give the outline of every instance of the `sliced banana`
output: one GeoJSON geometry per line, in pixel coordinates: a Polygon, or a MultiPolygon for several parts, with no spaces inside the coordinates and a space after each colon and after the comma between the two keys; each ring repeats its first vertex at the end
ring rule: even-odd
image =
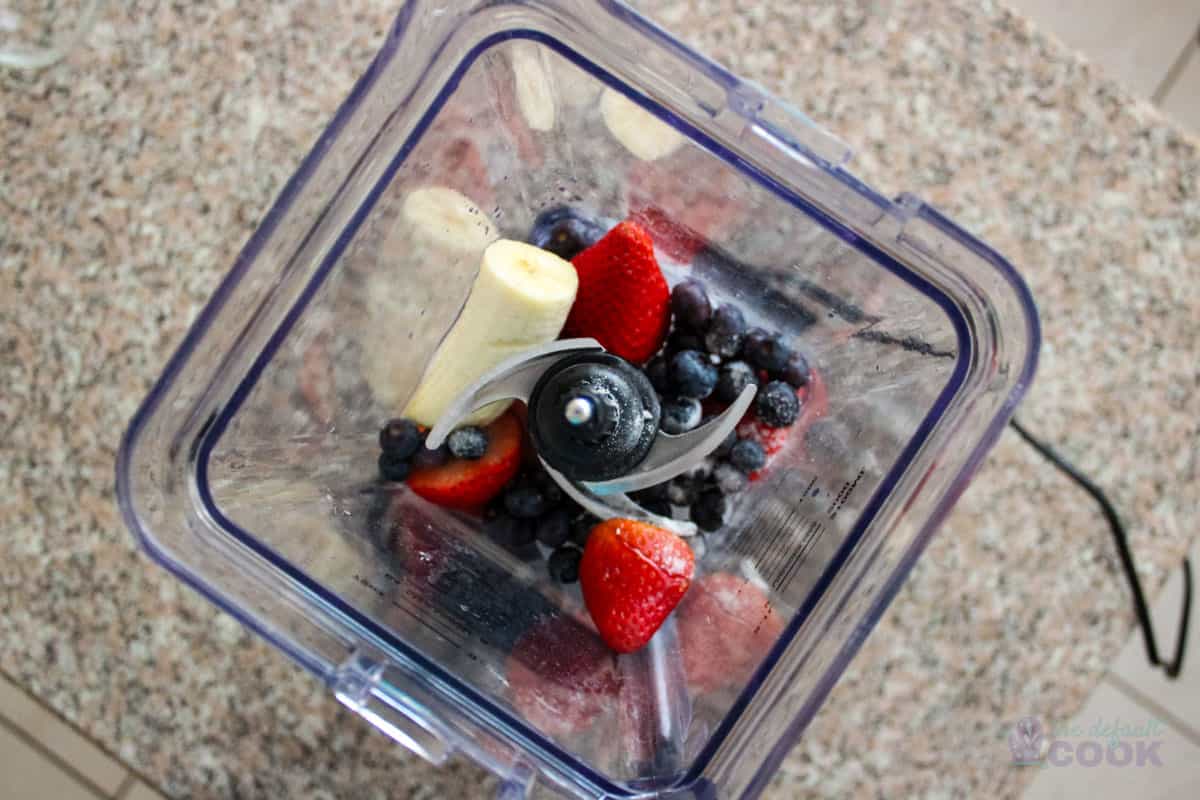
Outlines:
{"type": "Polygon", "coordinates": [[[518,105],[530,128],[539,131],[549,131],[554,128],[556,115],[556,94],[553,78],[544,60],[541,47],[532,42],[517,42],[512,46],[511,61],[518,105]]]}
{"type": "Polygon", "coordinates": [[[615,138],[635,156],[643,161],[651,161],[670,155],[686,141],[683,135],[618,92],[610,88],[605,88],[600,101],[601,112],[606,125],[615,138]]]}
{"type": "MultiPolygon", "coordinates": [[[[578,280],[574,267],[568,262],[549,252],[525,243],[509,240],[497,240],[484,251],[480,268],[465,305],[431,361],[403,414],[421,424],[432,427],[455,398],[482,375],[506,359],[533,346],[554,340],[561,331],[576,295],[578,280]]],[[[482,408],[466,420],[466,424],[484,425],[500,416],[510,403],[502,402],[482,408]]]]}
{"type": "Polygon", "coordinates": [[[405,198],[402,209],[402,216],[418,233],[427,237],[440,246],[463,252],[479,252],[498,237],[496,231],[489,217],[468,198],[456,190],[440,186],[428,186],[413,190],[405,198]]]}
{"type": "Polygon", "coordinates": [[[550,59],[555,86],[559,102],[572,108],[581,108],[589,105],[595,101],[603,87],[601,82],[582,69],[558,54],[553,54],[550,59]]]}

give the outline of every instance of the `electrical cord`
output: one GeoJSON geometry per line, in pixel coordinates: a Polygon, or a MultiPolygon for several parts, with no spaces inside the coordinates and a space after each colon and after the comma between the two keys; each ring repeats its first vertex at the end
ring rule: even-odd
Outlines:
{"type": "Polygon", "coordinates": [[[1192,599],[1192,575],[1190,561],[1186,556],[1183,561],[1184,588],[1182,613],[1174,657],[1167,663],[1161,659],[1144,592],[1137,574],[1126,530],[1114,507],[1103,490],[1047,444],[1034,436],[1013,418],[1009,423],[1015,431],[1044,458],[1073,480],[1097,502],[1110,526],[1124,572],[1131,590],[1135,614],[1142,633],[1148,660],[1153,666],[1162,668],[1169,678],[1176,679],[1181,672],[1189,628],[1192,599]]]}

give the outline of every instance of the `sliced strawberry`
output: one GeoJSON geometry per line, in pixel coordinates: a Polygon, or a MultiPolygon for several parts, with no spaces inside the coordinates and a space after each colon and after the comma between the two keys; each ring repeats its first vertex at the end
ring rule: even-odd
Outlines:
{"type": "Polygon", "coordinates": [[[440,467],[414,469],[408,479],[408,486],[416,494],[431,502],[445,507],[472,511],[483,506],[500,492],[504,485],[514,477],[520,466],[521,458],[522,428],[515,415],[509,411],[487,427],[489,446],[483,457],[477,460],[452,459],[440,467]]]}
{"type": "Polygon", "coordinates": [[[601,636],[608,645],[618,652],[625,653],[636,651],[648,642],[687,591],[694,568],[694,556],[686,542],[671,532],[646,523],[625,519],[610,519],[597,524],[590,533],[580,565],[579,580],[586,606],[601,636]]]}
{"type": "Polygon", "coordinates": [[[619,695],[621,684],[614,656],[590,630],[569,617],[556,616],[534,626],[517,641],[506,664],[510,700],[517,711],[534,727],[553,737],[560,737],[580,732],[588,727],[619,695]]]}
{"type": "Polygon", "coordinates": [[[766,594],[757,586],[732,573],[716,573],[700,577],[680,605],[676,618],[684,667],[690,687],[697,691],[708,692],[742,685],[784,629],[784,621],[773,608],[766,594]]]}
{"type": "Polygon", "coordinates": [[[647,232],[635,223],[627,221],[617,225],[595,244],[571,260],[578,273],[579,283],[576,299],[564,327],[563,338],[592,337],[611,352],[634,363],[643,363],[652,357],[665,340],[670,323],[669,288],[655,258],[653,244],[647,232]]]}

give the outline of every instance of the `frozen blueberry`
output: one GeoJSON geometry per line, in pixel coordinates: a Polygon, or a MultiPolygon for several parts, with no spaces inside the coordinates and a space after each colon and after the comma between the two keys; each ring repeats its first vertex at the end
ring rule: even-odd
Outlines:
{"type": "Polygon", "coordinates": [[[695,477],[687,474],[677,476],[668,484],[668,497],[671,504],[679,506],[690,506],[698,497],[703,487],[703,482],[695,477]]]}
{"type": "Polygon", "coordinates": [[[746,329],[745,317],[739,308],[730,304],[725,304],[715,309],[704,341],[708,351],[723,358],[731,358],[737,355],[741,348],[746,329]]]}
{"type": "Polygon", "coordinates": [[[573,544],[565,544],[556,548],[549,557],[547,563],[547,569],[552,579],[558,582],[566,584],[574,583],[578,579],[580,562],[582,557],[582,551],[573,544]]]}
{"type": "Polygon", "coordinates": [[[715,485],[722,494],[729,495],[740,493],[748,486],[748,479],[745,473],[728,463],[721,463],[714,469],[713,478],[715,485]]]}
{"type": "Polygon", "coordinates": [[[665,402],[662,406],[660,425],[663,432],[676,435],[688,432],[698,426],[702,417],[702,409],[699,400],[688,398],[676,398],[665,402]]]}
{"type": "Polygon", "coordinates": [[[747,385],[758,384],[758,378],[754,369],[744,361],[731,361],[722,366],[719,372],[718,380],[714,390],[714,396],[719,402],[732,403],[738,398],[747,385]]]}
{"type": "Polygon", "coordinates": [[[547,511],[548,505],[545,496],[537,486],[518,486],[507,491],[504,497],[504,507],[510,515],[517,519],[530,520],[540,517],[547,511]]]}
{"type": "Polygon", "coordinates": [[[757,417],[761,422],[769,427],[777,428],[788,427],[796,421],[801,407],[794,388],[784,381],[771,381],[758,393],[755,404],[757,417]]]}
{"type": "Polygon", "coordinates": [[[747,362],[753,363],[753,355],[766,339],[772,335],[767,331],[760,327],[752,327],[744,335],[740,357],[747,362]]]}
{"type": "Polygon", "coordinates": [[[382,451],[403,461],[412,457],[421,445],[422,439],[418,426],[410,420],[404,419],[391,419],[379,432],[379,443],[382,451]]]}
{"type": "Polygon", "coordinates": [[[717,458],[723,458],[729,455],[732,448],[738,440],[736,429],[730,431],[726,437],[718,447],[713,451],[712,455],[717,458]]]}
{"type": "Polygon", "coordinates": [[[727,506],[726,498],[718,491],[710,490],[703,493],[690,507],[691,520],[703,531],[717,531],[724,523],[727,506]]]}
{"type": "Polygon", "coordinates": [[[778,377],[795,388],[800,388],[806,386],[810,378],[811,371],[808,362],[802,354],[794,351],[790,355],[788,361],[779,372],[778,377]]]}
{"type": "Polygon", "coordinates": [[[504,548],[515,551],[520,551],[533,544],[535,537],[535,530],[533,522],[527,519],[516,518],[502,510],[495,510],[485,517],[484,530],[488,537],[504,548]]]}
{"type": "Polygon", "coordinates": [[[575,515],[571,521],[571,529],[570,536],[571,540],[581,547],[585,546],[592,530],[601,520],[589,512],[584,511],[575,515]]]}
{"type": "Polygon", "coordinates": [[[752,440],[744,439],[738,441],[731,450],[729,456],[729,462],[740,471],[748,474],[764,468],[766,461],[766,454],[761,444],[752,440]]]}
{"type": "Polygon", "coordinates": [[[668,392],[670,384],[668,364],[666,358],[662,356],[658,356],[653,359],[645,366],[644,371],[654,388],[660,395],[668,392]]]}
{"type": "Polygon", "coordinates": [[[423,446],[419,448],[413,458],[412,462],[413,468],[431,468],[443,466],[451,457],[449,446],[444,442],[439,448],[431,450],[423,446]]]}
{"type": "Polygon", "coordinates": [[[779,372],[784,368],[792,354],[792,350],[777,333],[763,337],[755,337],[752,345],[748,342],[743,344],[743,352],[747,360],[754,366],[773,374],[779,372]]]}
{"type": "Polygon", "coordinates": [[[676,354],[671,358],[669,372],[672,385],[676,393],[681,397],[699,400],[708,397],[712,392],[717,382],[718,372],[715,366],[710,363],[701,352],[694,350],[685,350],[676,354]]]}
{"type": "Polygon", "coordinates": [[[564,498],[562,490],[547,471],[539,468],[533,476],[531,483],[540,490],[545,500],[547,508],[556,508],[562,503],[564,498]]]}
{"type": "Polygon", "coordinates": [[[529,243],[554,253],[567,260],[571,259],[603,237],[606,232],[605,228],[593,217],[575,208],[564,206],[546,210],[535,219],[529,235],[529,243]]]}
{"type": "Polygon", "coordinates": [[[451,454],[458,458],[468,460],[478,460],[486,453],[488,446],[488,437],[485,431],[481,428],[473,426],[467,426],[454,431],[449,436],[446,443],[451,454]]]}
{"type": "Polygon", "coordinates": [[[378,459],[379,474],[384,480],[397,482],[403,481],[407,478],[411,468],[410,462],[384,450],[380,455],[378,459]]]}
{"type": "Polygon", "coordinates": [[[665,482],[647,488],[630,493],[630,497],[640,504],[644,506],[644,501],[663,500],[668,500],[668,495],[669,483],[665,482]]]}
{"type": "Polygon", "coordinates": [[[666,345],[666,349],[667,353],[673,355],[680,352],[689,350],[702,351],[706,349],[705,339],[702,335],[677,329],[670,336],[666,345]]]}
{"type": "Polygon", "coordinates": [[[677,323],[682,326],[693,331],[703,331],[710,321],[712,314],[712,306],[703,284],[693,279],[688,279],[677,284],[672,291],[671,298],[671,306],[677,323]]]}
{"type": "Polygon", "coordinates": [[[570,513],[565,509],[560,508],[549,512],[537,521],[535,532],[538,542],[550,548],[555,548],[567,541],[570,535],[570,513]]]}

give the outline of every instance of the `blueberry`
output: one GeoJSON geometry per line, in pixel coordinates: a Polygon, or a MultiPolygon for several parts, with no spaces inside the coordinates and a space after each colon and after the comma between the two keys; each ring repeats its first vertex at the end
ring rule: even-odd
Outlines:
{"type": "Polygon", "coordinates": [[[545,469],[539,469],[534,475],[532,481],[532,485],[538,488],[541,492],[545,500],[547,508],[552,509],[558,507],[563,501],[563,491],[545,469]]]}
{"type": "Polygon", "coordinates": [[[701,405],[698,400],[687,398],[677,398],[665,402],[662,406],[660,425],[663,432],[676,435],[685,433],[697,427],[701,421],[702,413],[701,405]]]}
{"type": "Polygon", "coordinates": [[[718,370],[697,350],[685,350],[674,355],[671,359],[669,367],[670,380],[677,394],[682,397],[700,400],[710,396],[717,382],[718,370]]]}
{"type": "Polygon", "coordinates": [[[705,288],[699,281],[689,279],[683,281],[675,286],[671,295],[671,307],[678,324],[693,331],[703,331],[710,321],[712,314],[712,306],[705,288]]]}
{"type": "Polygon", "coordinates": [[[758,384],[758,378],[754,369],[744,361],[731,361],[721,367],[717,383],[714,392],[714,396],[719,402],[732,403],[738,398],[747,385],[758,384]]]}
{"type": "Polygon", "coordinates": [[[578,580],[580,562],[582,557],[582,551],[572,544],[564,544],[553,551],[547,560],[547,569],[552,579],[563,584],[570,584],[578,580]]]}
{"type": "Polygon", "coordinates": [[[738,440],[736,429],[730,431],[726,437],[718,447],[713,451],[712,455],[717,458],[723,458],[729,455],[730,452],[738,440]]]}
{"type": "Polygon", "coordinates": [[[484,528],[486,535],[500,546],[510,550],[517,551],[525,549],[534,542],[535,534],[534,525],[530,520],[516,518],[501,510],[496,510],[485,517],[484,528]]]}
{"type": "Polygon", "coordinates": [[[540,489],[534,486],[518,486],[507,491],[504,497],[504,507],[510,515],[518,519],[531,520],[540,517],[547,511],[548,507],[545,496],[540,489]]]}
{"type": "Polygon", "coordinates": [[[422,439],[418,426],[414,422],[404,419],[391,419],[379,432],[379,443],[382,451],[403,461],[412,457],[421,445],[422,439]]]}
{"type": "Polygon", "coordinates": [[[423,446],[418,450],[413,458],[412,463],[415,468],[433,468],[442,466],[450,459],[451,455],[448,445],[444,442],[438,449],[431,450],[423,446]]]}
{"type": "Polygon", "coordinates": [[[705,341],[708,351],[723,358],[731,358],[737,355],[741,348],[746,329],[745,317],[739,308],[728,303],[717,308],[712,317],[705,341]]]}
{"type": "Polygon", "coordinates": [[[665,501],[669,499],[668,496],[669,483],[665,482],[647,488],[630,493],[630,497],[636,502],[644,507],[647,502],[659,500],[665,501]]]}
{"type": "Polygon", "coordinates": [[[687,350],[704,351],[706,348],[704,337],[698,334],[680,330],[676,330],[670,336],[666,345],[666,352],[671,355],[687,350]]]}
{"type": "Polygon", "coordinates": [[[601,520],[589,512],[584,511],[578,514],[572,519],[570,536],[571,540],[581,547],[585,546],[592,530],[601,520]]]}
{"type": "Polygon", "coordinates": [[[529,235],[529,243],[554,253],[567,260],[571,259],[603,237],[606,232],[605,228],[594,218],[575,208],[563,206],[550,209],[542,213],[535,219],[529,235]]]}
{"type": "Polygon", "coordinates": [[[703,493],[690,507],[691,520],[703,531],[716,531],[723,525],[727,507],[726,499],[719,491],[710,490],[703,493]]]}
{"type": "Polygon", "coordinates": [[[806,386],[810,378],[811,371],[808,362],[800,352],[792,352],[787,362],[779,372],[778,377],[795,388],[800,388],[806,386]]]}
{"type": "Polygon", "coordinates": [[[799,415],[800,405],[795,389],[784,381],[771,381],[758,394],[755,405],[758,419],[764,424],[770,427],[777,428],[787,427],[793,424],[799,415]]]}
{"type": "Polygon", "coordinates": [[[766,463],[766,454],[761,444],[752,440],[744,439],[738,441],[731,450],[729,456],[729,462],[735,467],[744,473],[751,473],[763,468],[766,463]]]}
{"type": "Polygon", "coordinates": [[[779,335],[775,334],[762,337],[756,337],[752,346],[743,345],[743,352],[747,360],[756,367],[772,373],[777,373],[785,367],[792,354],[792,350],[782,339],[779,335]]]}
{"type": "Polygon", "coordinates": [[[748,362],[753,363],[754,359],[753,355],[771,335],[768,331],[760,327],[749,328],[744,337],[741,350],[741,358],[748,362]]]}
{"type": "Polygon", "coordinates": [[[451,454],[460,459],[477,460],[486,453],[488,446],[488,437],[485,431],[481,428],[473,426],[468,426],[456,430],[449,435],[446,442],[451,454]]]}
{"type": "Polygon", "coordinates": [[[670,501],[662,499],[657,499],[637,503],[646,511],[661,517],[669,518],[673,515],[670,501]]]}
{"type": "Polygon", "coordinates": [[[668,488],[668,497],[671,504],[679,506],[690,506],[698,497],[703,487],[703,482],[695,477],[688,475],[678,475],[670,482],[668,488]]]}
{"type": "Polygon", "coordinates": [[[748,486],[748,479],[745,473],[727,462],[717,466],[713,473],[713,479],[717,488],[722,494],[729,495],[740,493],[748,486]]]}
{"type": "Polygon", "coordinates": [[[555,548],[567,541],[570,534],[570,515],[568,511],[560,508],[549,512],[536,523],[536,538],[542,544],[550,548],[555,548]]]}
{"type": "Polygon", "coordinates": [[[402,459],[391,453],[385,451],[380,454],[378,461],[379,474],[384,480],[397,482],[403,481],[407,478],[411,468],[410,463],[407,459],[402,459]]]}
{"type": "Polygon", "coordinates": [[[658,356],[649,362],[644,369],[645,373],[656,391],[661,394],[668,393],[670,384],[668,364],[666,358],[662,356],[658,356]]]}

